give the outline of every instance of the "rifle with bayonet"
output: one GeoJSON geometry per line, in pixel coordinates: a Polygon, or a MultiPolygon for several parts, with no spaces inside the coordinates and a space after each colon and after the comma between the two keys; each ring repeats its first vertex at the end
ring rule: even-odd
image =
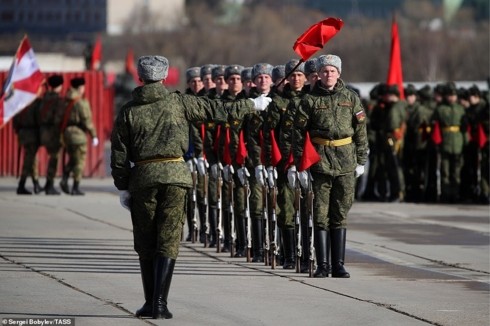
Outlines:
{"type": "Polygon", "coordinates": [[[272,254],[271,261],[271,269],[275,269],[278,255],[279,257],[279,229],[277,223],[277,216],[276,212],[277,204],[277,186],[275,181],[273,186],[270,190],[271,198],[271,234],[272,232],[271,249],[272,254]]]}
{"type": "Polygon", "coordinates": [[[216,252],[219,253],[221,252],[221,245],[220,241],[222,232],[222,188],[223,184],[222,171],[222,167],[221,163],[218,163],[217,166],[217,190],[216,188],[217,194],[217,212],[216,217],[217,215],[216,232],[216,252]]]}
{"type": "MultiPolygon", "coordinates": [[[[251,192],[247,174],[244,172],[243,179],[244,183],[243,187],[245,202],[245,217],[247,225],[246,233],[247,239],[247,243],[246,254],[247,262],[251,262],[252,254],[251,223],[252,225],[250,213],[249,199],[251,192]]],[[[244,165],[243,168],[245,172],[246,169],[244,165]]]]}
{"type": "Polygon", "coordinates": [[[312,183],[313,180],[310,172],[308,169],[308,179],[307,202],[308,226],[307,230],[309,238],[309,277],[313,277],[314,271],[315,259],[314,234],[313,208],[314,200],[314,195],[312,183]]]}
{"type": "Polygon", "coordinates": [[[204,207],[203,207],[205,218],[204,217],[205,224],[204,229],[205,233],[204,242],[204,247],[208,247],[209,243],[210,232],[209,211],[208,193],[209,181],[209,176],[207,170],[203,176],[203,195],[204,207]]]}
{"type": "MultiPolygon", "coordinates": [[[[268,188],[265,182],[262,186],[262,205],[264,224],[265,241],[264,248],[264,260],[265,266],[269,266],[270,248],[270,235],[268,211],[269,210],[268,199],[268,188]]],[[[265,169],[263,169],[262,172],[264,176],[264,181],[267,176],[265,169]]]]}
{"type": "Polygon", "coordinates": [[[294,217],[295,221],[296,247],[296,273],[301,273],[301,260],[303,255],[302,240],[302,234],[301,211],[301,187],[298,178],[296,181],[295,190],[294,205],[295,213],[294,217]]]}

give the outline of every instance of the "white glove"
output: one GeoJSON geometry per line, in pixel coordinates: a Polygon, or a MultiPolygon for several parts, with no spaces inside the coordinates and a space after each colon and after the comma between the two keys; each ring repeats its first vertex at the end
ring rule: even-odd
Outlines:
{"type": "Polygon", "coordinates": [[[99,139],[96,137],[95,136],[92,140],[92,145],[96,147],[96,145],[97,147],[99,143],[99,139]]]}
{"type": "Polygon", "coordinates": [[[269,166],[267,169],[267,171],[269,187],[272,188],[274,187],[278,176],[277,171],[273,166],[269,166]]]}
{"type": "Polygon", "coordinates": [[[249,99],[254,103],[254,109],[258,111],[264,111],[272,100],[271,98],[266,96],[263,94],[253,99],[249,99]]]}
{"type": "Polygon", "coordinates": [[[232,176],[234,172],[233,166],[231,165],[226,165],[223,169],[223,177],[226,182],[230,182],[232,178],[232,176]]]}
{"type": "Polygon", "coordinates": [[[263,165],[259,165],[255,167],[255,177],[257,181],[260,185],[260,186],[264,186],[265,184],[264,172],[264,168],[263,165]]]}
{"type": "Polygon", "coordinates": [[[194,160],[190,159],[186,161],[186,164],[188,168],[191,173],[194,172],[194,166],[193,161],[194,160]]]}
{"type": "Polygon", "coordinates": [[[297,177],[296,167],[293,165],[288,169],[287,176],[289,186],[291,189],[295,189],[296,185],[297,177]]]}
{"type": "Polygon", "coordinates": [[[307,171],[300,171],[302,172],[298,172],[298,178],[300,182],[300,185],[304,188],[302,189],[307,189],[308,187],[309,178],[308,173],[307,171]]]}
{"type": "Polygon", "coordinates": [[[211,164],[210,171],[211,178],[212,178],[216,180],[218,179],[218,173],[219,167],[218,169],[218,164],[213,164],[212,166],[211,164]]]}
{"type": "Polygon", "coordinates": [[[242,185],[245,185],[245,182],[246,178],[250,177],[249,171],[244,167],[242,167],[238,169],[237,174],[240,181],[242,185]]]}
{"type": "Polygon", "coordinates": [[[131,196],[129,191],[125,190],[121,190],[119,194],[120,198],[120,203],[122,207],[130,211],[130,200],[131,196]]]}
{"type": "Polygon", "coordinates": [[[359,177],[364,174],[365,170],[365,169],[363,165],[357,165],[356,169],[355,170],[355,176],[356,178],[359,177]]]}
{"type": "Polygon", "coordinates": [[[197,170],[201,176],[205,175],[209,166],[209,165],[206,159],[202,157],[199,157],[196,161],[197,170]]]}

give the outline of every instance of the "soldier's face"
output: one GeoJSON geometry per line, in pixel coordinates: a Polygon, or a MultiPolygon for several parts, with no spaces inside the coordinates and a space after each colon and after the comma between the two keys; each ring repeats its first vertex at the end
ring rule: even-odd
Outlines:
{"type": "Polygon", "coordinates": [[[308,75],[307,79],[310,85],[315,85],[319,78],[319,76],[317,72],[314,72],[309,75],[308,75]]]}
{"type": "Polygon", "coordinates": [[[192,78],[188,83],[188,85],[191,90],[194,94],[196,94],[203,88],[203,84],[200,77],[194,77],[196,78],[192,78]]]}
{"type": "Polygon", "coordinates": [[[295,71],[288,77],[288,81],[292,90],[298,91],[302,89],[306,81],[306,77],[305,76],[302,72],[296,71],[295,71]]]}
{"type": "Polygon", "coordinates": [[[215,87],[215,84],[212,79],[211,74],[206,74],[208,75],[203,76],[202,80],[204,88],[207,90],[208,90],[215,87]]]}
{"type": "Polygon", "coordinates": [[[227,89],[228,86],[224,78],[224,76],[219,76],[215,78],[214,81],[218,90],[223,90],[227,89]]]}
{"type": "Polygon", "coordinates": [[[412,95],[407,95],[406,99],[408,104],[410,104],[410,105],[414,104],[417,98],[415,94],[410,94],[412,95]]]}
{"type": "Polygon", "coordinates": [[[242,91],[243,86],[240,75],[231,75],[228,79],[227,81],[228,87],[229,92],[234,95],[235,95],[242,91]]]}
{"type": "Polygon", "coordinates": [[[272,85],[272,79],[270,75],[264,74],[260,74],[255,78],[254,82],[258,91],[263,94],[265,94],[269,93],[272,85]]]}
{"type": "Polygon", "coordinates": [[[330,66],[325,66],[320,69],[320,71],[319,75],[322,82],[327,88],[327,89],[331,89],[335,86],[337,82],[340,77],[340,73],[338,71],[336,67],[330,66]]]}

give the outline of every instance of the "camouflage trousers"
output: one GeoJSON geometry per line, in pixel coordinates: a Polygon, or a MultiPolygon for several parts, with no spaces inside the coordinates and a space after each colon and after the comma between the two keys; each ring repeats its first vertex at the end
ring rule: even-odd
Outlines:
{"type": "Polygon", "coordinates": [[[354,176],[354,172],[345,175],[337,176],[326,175],[324,174],[312,173],[313,183],[313,191],[314,195],[313,206],[314,210],[313,215],[315,228],[327,230],[332,229],[346,228],[346,221],[348,213],[353,203],[355,194],[356,180],[354,176]]]}
{"type": "Polygon", "coordinates": [[[294,191],[289,187],[287,179],[287,175],[283,173],[279,173],[277,181],[277,206],[276,210],[278,225],[281,229],[290,229],[295,227],[294,214],[294,191]]]}
{"type": "Polygon", "coordinates": [[[460,183],[461,183],[461,171],[463,164],[463,159],[462,155],[450,154],[442,152],[441,155],[441,196],[443,201],[452,201],[458,199],[460,183]]]}
{"type": "Polygon", "coordinates": [[[47,180],[52,180],[55,178],[57,170],[58,165],[59,157],[60,146],[46,146],[46,149],[49,157],[48,162],[47,172],[46,176],[47,180]]]}
{"type": "Polygon", "coordinates": [[[21,176],[26,177],[30,176],[37,181],[38,177],[37,156],[37,152],[39,148],[39,144],[24,144],[23,147],[23,164],[21,176]]]}
{"type": "Polygon", "coordinates": [[[147,189],[135,193],[131,193],[131,215],[133,227],[134,244],[134,248],[140,259],[152,259],[156,256],[162,256],[174,259],[178,257],[180,241],[186,214],[187,192],[187,188],[173,185],[161,185],[160,187],[147,189]]]}
{"type": "Polygon", "coordinates": [[[81,181],[85,163],[87,148],[87,144],[71,144],[65,146],[66,153],[68,154],[69,159],[67,164],[63,168],[63,173],[69,174],[73,172],[73,179],[76,181],[81,181]]]}

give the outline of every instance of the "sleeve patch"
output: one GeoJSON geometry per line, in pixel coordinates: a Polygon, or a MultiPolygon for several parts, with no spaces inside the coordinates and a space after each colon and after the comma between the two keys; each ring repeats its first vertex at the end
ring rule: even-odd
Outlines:
{"type": "Polygon", "coordinates": [[[358,122],[362,122],[366,119],[366,115],[364,110],[363,110],[356,112],[356,118],[358,122]]]}

